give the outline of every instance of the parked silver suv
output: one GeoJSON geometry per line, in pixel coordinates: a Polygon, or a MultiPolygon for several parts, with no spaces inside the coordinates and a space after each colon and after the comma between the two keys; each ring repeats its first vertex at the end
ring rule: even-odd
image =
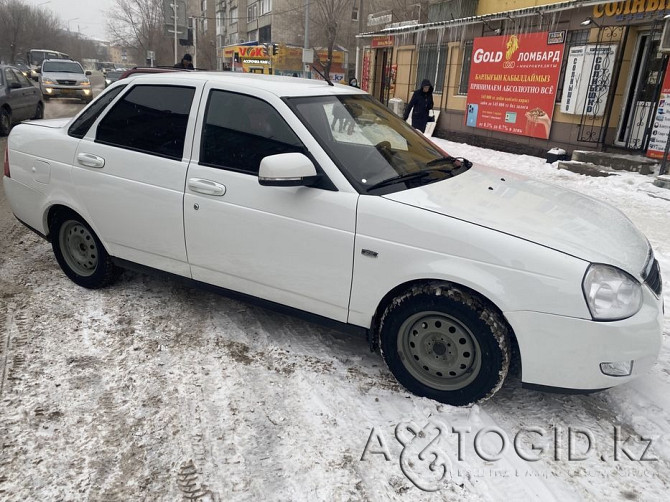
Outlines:
{"type": "Polygon", "coordinates": [[[88,75],[92,75],[90,71],[85,71],[79,63],[73,60],[61,59],[47,59],[43,61],[40,71],[39,84],[45,100],[52,98],[79,98],[88,104],[93,98],[90,79],[88,79],[88,75]]]}

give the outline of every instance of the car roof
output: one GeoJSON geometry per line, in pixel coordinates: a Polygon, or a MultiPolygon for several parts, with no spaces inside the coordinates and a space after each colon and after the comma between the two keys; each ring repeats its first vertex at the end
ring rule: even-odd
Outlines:
{"type": "Polygon", "coordinates": [[[71,59],[59,58],[47,58],[43,60],[43,64],[45,62],[70,62],[79,63],[76,61],[71,59]]]}
{"type": "Polygon", "coordinates": [[[255,89],[272,93],[280,97],[311,96],[355,94],[368,94],[360,89],[338,84],[331,86],[323,80],[298,78],[289,76],[265,75],[251,73],[231,72],[180,71],[182,72],[152,73],[137,73],[130,76],[136,81],[151,80],[152,82],[165,81],[173,83],[191,81],[209,81],[213,83],[243,85],[252,90],[255,89]]]}

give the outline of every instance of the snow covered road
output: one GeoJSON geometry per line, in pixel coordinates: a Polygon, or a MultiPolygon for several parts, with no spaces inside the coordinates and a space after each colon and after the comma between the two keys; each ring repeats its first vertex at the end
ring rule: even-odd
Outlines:
{"type": "MultiPolygon", "coordinates": [[[[0,194],[0,500],[205,500],[452,500],[666,500],[670,476],[670,310],[666,310],[666,324],[661,359],[649,374],[623,387],[588,396],[567,396],[524,390],[513,376],[493,399],[473,408],[454,408],[411,395],[396,383],[378,354],[370,353],[364,340],[171,281],[127,271],[113,287],[93,292],[76,286],[59,270],[49,245],[14,220],[0,194]],[[421,450],[433,451],[422,459],[421,450]]],[[[451,154],[520,173],[592,195],[620,207],[648,237],[662,266],[666,299],[670,290],[670,191],[654,188],[651,177],[627,173],[605,178],[588,178],[554,168],[538,158],[503,153],[437,140],[451,154]]]]}

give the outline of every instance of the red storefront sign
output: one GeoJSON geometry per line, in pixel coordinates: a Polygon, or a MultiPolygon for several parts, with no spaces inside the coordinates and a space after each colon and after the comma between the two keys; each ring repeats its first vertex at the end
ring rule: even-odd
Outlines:
{"type": "Polygon", "coordinates": [[[394,36],[391,35],[387,36],[381,36],[373,37],[371,44],[372,48],[393,47],[394,45],[394,36]]]}
{"type": "Polygon", "coordinates": [[[564,44],[548,43],[549,32],[535,33],[478,38],[474,39],[467,98],[466,119],[467,126],[539,138],[548,139],[555,103],[555,98],[564,48],[564,44]]]}

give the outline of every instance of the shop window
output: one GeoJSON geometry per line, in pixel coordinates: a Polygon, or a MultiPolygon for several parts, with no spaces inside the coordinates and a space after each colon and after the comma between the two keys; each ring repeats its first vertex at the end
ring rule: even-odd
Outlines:
{"type": "Polygon", "coordinates": [[[416,89],[420,86],[422,80],[429,79],[433,85],[435,93],[442,93],[444,87],[444,83],[446,71],[446,67],[447,45],[424,45],[419,48],[419,54],[417,72],[416,89]]]}
{"type": "Polygon", "coordinates": [[[463,47],[463,58],[461,66],[461,73],[459,82],[458,93],[460,95],[467,95],[468,91],[469,80],[469,76],[471,65],[471,61],[473,49],[473,41],[466,41],[463,47]]]}
{"type": "Polygon", "coordinates": [[[557,85],[556,102],[559,103],[562,101],[563,87],[568,59],[568,53],[572,47],[577,46],[586,45],[589,40],[590,29],[586,29],[584,30],[572,31],[568,32],[564,50],[560,74],[557,85]]]}

